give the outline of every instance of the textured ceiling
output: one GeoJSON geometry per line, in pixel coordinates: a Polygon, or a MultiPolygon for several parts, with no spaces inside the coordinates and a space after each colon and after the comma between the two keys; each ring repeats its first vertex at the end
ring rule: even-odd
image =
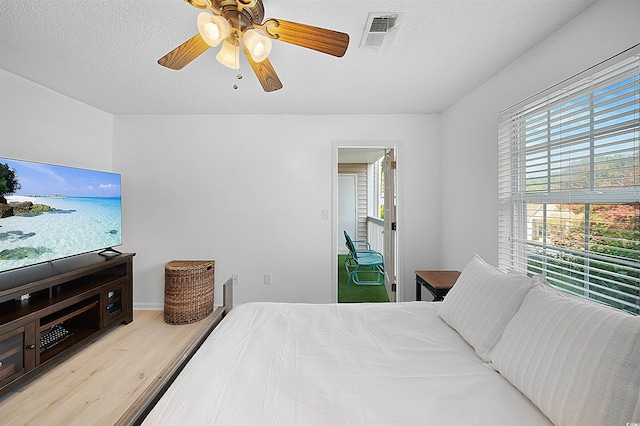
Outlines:
{"type": "Polygon", "coordinates": [[[199,10],[180,0],[62,0],[48,1],[0,0],[0,68],[112,114],[199,114],[222,113],[342,114],[361,113],[432,113],[442,111],[593,4],[596,0],[345,0],[263,0],[267,17],[274,17],[347,32],[352,40],[345,56],[337,58],[276,41],[269,58],[284,85],[282,90],[265,94],[243,57],[240,71],[244,76],[235,91],[236,72],[217,63],[213,48],[180,71],[169,70],[155,63],[158,59],[197,32],[196,21],[199,10]],[[369,12],[392,12],[401,14],[401,23],[393,46],[386,52],[359,48],[369,12]]]}

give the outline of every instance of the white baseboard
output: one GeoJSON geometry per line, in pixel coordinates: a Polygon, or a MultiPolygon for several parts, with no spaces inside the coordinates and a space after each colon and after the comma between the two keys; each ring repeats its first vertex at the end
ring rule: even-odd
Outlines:
{"type": "Polygon", "coordinates": [[[164,308],[163,304],[151,303],[134,303],[133,307],[135,312],[135,310],[164,310],[164,308]]]}

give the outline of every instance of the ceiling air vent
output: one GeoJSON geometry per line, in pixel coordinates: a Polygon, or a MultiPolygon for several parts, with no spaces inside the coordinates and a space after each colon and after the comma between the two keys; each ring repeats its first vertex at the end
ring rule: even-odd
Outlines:
{"type": "Polygon", "coordinates": [[[366,24],[364,34],[360,46],[362,48],[388,49],[392,44],[399,27],[400,19],[400,13],[370,13],[366,24]]]}

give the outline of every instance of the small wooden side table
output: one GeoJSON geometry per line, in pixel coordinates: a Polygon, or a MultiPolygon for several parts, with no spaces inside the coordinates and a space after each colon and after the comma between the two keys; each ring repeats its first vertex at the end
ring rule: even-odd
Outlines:
{"type": "Polygon", "coordinates": [[[442,301],[444,297],[453,286],[461,273],[462,272],[456,271],[432,270],[416,270],[416,300],[421,301],[421,289],[423,285],[434,297],[434,301],[442,301]]]}

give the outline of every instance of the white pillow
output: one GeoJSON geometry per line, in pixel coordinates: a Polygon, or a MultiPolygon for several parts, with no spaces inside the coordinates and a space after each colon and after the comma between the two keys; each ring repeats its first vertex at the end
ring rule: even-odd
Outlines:
{"type": "Polygon", "coordinates": [[[544,414],[556,425],[621,425],[640,422],[640,318],[599,304],[560,292],[545,283],[536,285],[527,295],[519,310],[506,327],[502,337],[491,354],[492,366],[539,407],[544,414]]]}
{"type": "Polygon", "coordinates": [[[479,256],[475,255],[473,259],[466,265],[456,283],[447,295],[438,310],[439,316],[460,334],[476,351],[479,356],[486,362],[490,361],[489,354],[499,339],[507,323],[518,309],[526,294],[533,285],[533,281],[527,276],[503,272],[482,260],[479,256]]]}

